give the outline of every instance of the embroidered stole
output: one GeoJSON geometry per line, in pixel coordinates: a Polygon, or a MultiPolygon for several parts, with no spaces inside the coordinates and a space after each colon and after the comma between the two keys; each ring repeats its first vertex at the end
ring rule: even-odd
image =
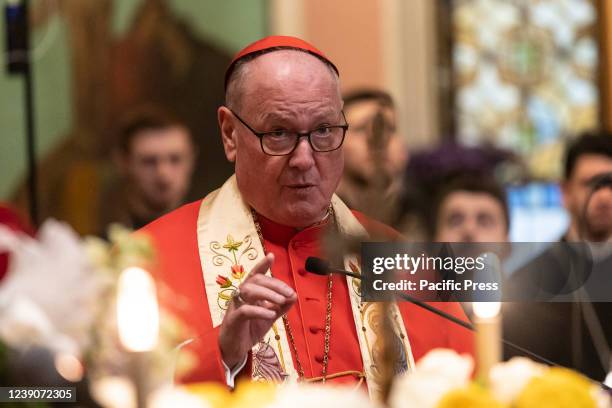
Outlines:
{"type": "MultiPolygon", "coordinates": [[[[243,200],[237,186],[235,174],[224,183],[221,188],[207,195],[202,202],[197,220],[197,234],[199,254],[213,327],[220,325],[233,293],[256,263],[263,258],[264,252],[256,230],[250,209],[243,200]]],[[[377,329],[382,325],[375,323],[381,312],[381,303],[361,302],[360,280],[347,276],[347,281],[355,326],[359,342],[366,379],[371,398],[377,399],[380,391],[379,380],[380,375],[376,363],[380,358],[383,339],[377,329]]],[[[286,333],[281,319],[278,319],[262,341],[253,347],[252,379],[256,380],[297,381],[298,374],[294,366],[286,333]]],[[[334,194],[332,203],[339,231],[343,236],[366,239],[368,235],[365,229],[344,203],[334,194]]],[[[395,333],[405,360],[404,369],[412,370],[414,362],[408,338],[398,306],[394,302],[390,308],[395,333]]],[[[359,274],[360,270],[356,255],[351,255],[344,258],[344,268],[359,274]]]]}

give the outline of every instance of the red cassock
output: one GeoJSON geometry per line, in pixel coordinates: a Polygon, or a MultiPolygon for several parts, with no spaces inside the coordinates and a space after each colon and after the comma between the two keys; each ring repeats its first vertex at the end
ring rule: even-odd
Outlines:
{"type": "MultiPolygon", "coordinates": [[[[213,328],[204,286],[197,242],[196,226],[201,200],[184,206],[146,226],[143,230],[152,236],[157,252],[159,266],[156,276],[160,284],[177,296],[162,296],[162,303],[181,318],[191,329],[198,339],[189,345],[199,358],[198,367],[186,377],[178,380],[185,382],[206,381],[226,382],[217,339],[219,327],[213,328]]],[[[295,289],[298,299],[287,315],[293,332],[296,348],[306,378],[322,376],[326,307],[327,277],[310,274],[304,270],[305,260],[310,256],[318,256],[320,252],[320,238],[325,225],[315,226],[299,231],[293,228],[280,225],[259,216],[266,251],[274,253],[275,261],[272,267],[272,274],[295,289]]],[[[473,354],[473,337],[471,332],[428,311],[406,302],[400,302],[399,306],[410,341],[415,362],[433,348],[449,348],[461,353],[473,354]]],[[[363,371],[363,364],[351,308],[346,278],[334,274],[328,375],[344,371],[363,371]]],[[[384,234],[391,239],[398,238],[399,234],[387,226],[369,219],[362,214],[353,212],[369,233],[384,234]]],[[[432,303],[435,307],[465,320],[465,314],[458,303],[432,303]]],[[[332,381],[347,383],[359,381],[354,377],[344,376],[332,381]]],[[[247,366],[238,377],[249,377],[251,368],[247,366]]],[[[293,355],[294,365],[297,357],[293,355]]]]}

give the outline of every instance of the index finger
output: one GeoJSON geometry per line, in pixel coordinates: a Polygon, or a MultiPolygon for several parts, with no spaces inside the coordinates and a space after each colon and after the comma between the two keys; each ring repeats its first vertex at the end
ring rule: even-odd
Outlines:
{"type": "Polygon", "coordinates": [[[249,275],[253,275],[260,274],[264,275],[268,270],[270,268],[274,261],[274,256],[272,253],[268,253],[263,259],[254,266],[249,275]]]}

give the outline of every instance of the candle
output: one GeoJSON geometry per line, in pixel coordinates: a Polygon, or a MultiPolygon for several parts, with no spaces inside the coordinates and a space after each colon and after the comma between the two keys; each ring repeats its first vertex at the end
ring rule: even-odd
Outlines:
{"type": "Polygon", "coordinates": [[[140,408],[145,407],[149,389],[148,352],[154,349],[157,344],[159,327],[159,312],[154,281],[146,271],[137,267],[130,267],[123,271],[119,279],[117,299],[117,317],[119,336],[121,342],[125,349],[131,352],[130,359],[130,376],[136,392],[136,406],[140,408]]]}
{"type": "Polygon", "coordinates": [[[501,321],[500,314],[501,302],[473,302],[473,310],[475,317],[474,321],[476,329],[476,346],[478,373],[477,378],[486,384],[488,383],[489,373],[492,367],[501,361],[502,354],[501,345],[501,321]]]}
{"type": "Polygon", "coordinates": [[[159,320],[159,313],[154,282],[150,275],[143,268],[131,267],[123,271],[119,279],[117,301],[117,318],[120,342],[128,351],[141,352],[150,351],[155,348],[158,340],[159,320]]]}

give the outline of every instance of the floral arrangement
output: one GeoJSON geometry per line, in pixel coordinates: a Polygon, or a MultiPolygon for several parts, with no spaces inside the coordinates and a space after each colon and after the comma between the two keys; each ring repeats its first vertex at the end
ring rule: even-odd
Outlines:
{"type": "MultiPolygon", "coordinates": [[[[0,287],[0,363],[9,350],[23,350],[33,346],[42,347],[57,355],[70,355],[86,366],[93,396],[116,397],[116,402],[97,400],[105,406],[130,406],[134,396],[118,399],[122,392],[133,393],[125,379],[129,357],[118,341],[115,308],[118,276],[126,267],[139,266],[146,269],[155,262],[155,253],[147,236],[134,234],[120,227],[112,227],[109,231],[110,243],[96,238],[81,239],[67,225],[51,220],[43,224],[36,239],[21,235],[0,226],[0,251],[11,251],[10,271],[0,287]]],[[[388,403],[388,407],[443,408],[483,407],[516,408],[546,407],[597,408],[612,407],[609,397],[598,386],[579,374],[567,369],[542,365],[525,358],[517,358],[498,364],[491,369],[485,385],[472,381],[474,365],[472,358],[450,350],[438,349],[432,351],[418,362],[413,372],[403,374],[395,379],[388,403]]],[[[231,393],[224,385],[207,383],[173,387],[171,383],[172,375],[191,368],[193,357],[181,352],[183,359],[177,361],[175,352],[178,344],[187,336],[181,322],[162,310],[157,348],[150,353],[150,369],[147,374],[157,390],[149,395],[149,407],[179,406],[186,408],[229,408],[247,406],[254,408],[300,407],[334,408],[345,406],[369,408],[379,406],[370,401],[363,389],[340,388],[327,385],[289,384],[278,386],[267,383],[242,383],[231,393]]],[[[216,283],[230,290],[244,278],[244,269],[236,260],[228,276],[219,276],[216,283]]]]}
{"type": "MultiPolygon", "coordinates": [[[[95,378],[119,378],[129,372],[129,356],[118,341],[116,302],[118,277],[125,268],[137,266],[147,270],[155,263],[155,252],[147,235],[137,234],[116,224],[108,230],[109,242],[93,237],[82,239],[66,224],[49,219],[41,226],[36,239],[12,231],[0,225],[0,251],[11,252],[10,269],[0,287],[0,347],[22,353],[33,347],[45,349],[55,356],[66,355],[73,357],[85,368],[90,382],[95,378]]],[[[187,353],[175,353],[177,346],[188,336],[182,322],[164,310],[160,310],[160,324],[157,345],[149,355],[151,383],[158,384],[172,381],[174,374],[190,370],[195,359],[187,353]]]]}
{"type": "Polygon", "coordinates": [[[22,349],[32,346],[44,347],[58,353],[63,352],[81,358],[83,354],[92,344],[91,330],[102,305],[98,300],[110,285],[109,275],[97,272],[88,258],[83,244],[77,235],[65,224],[50,220],[40,228],[37,239],[14,232],[4,226],[0,226],[0,251],[11,253],[10,269],[0,288],[0,339],[8,347],[22,349]]]}
{"type": "MultiPolygon", "coordinates": [[[[389,408],[567,408],[612,408],[610,398],[594,384],[579,374],[567,369],[542,365],[525,358],[514,358],[507,362],[498,364],[490,371],[488,387],[472,381],[473,361],[470,356],[458,354],[452,350],[436,349],[429,353],[418,362],[415,371],[396,377],[388,403],[389,408]]],[[[383,406],[370,401],[363,389],[307,384],[276,385],[258,382],[244,382],[239,384],[233,393],[220,384],[204,383],[162,389],[152,396],[151,407],[178,406],[189,408],[234,408],[246,406],[253,408],[307,407],[332,408],[347,406],[354,408],[371,408],[383,406]]]]}
{"type": "Polygon", "coordinates": [[[366,392],[362,389],[355,389],[348,387],[336,387],[328,385],[298,384],[275,385],[271,383],[246,381],[239,384],[234,392],[230,392],[226,387],[219,384],[209,383],[201,383],[171,388],[162,389],[151,397],[150,404],[151,408],[158,408],[179,406],[183,408],[239,408],[243,407],[256,408],[282,408],[286,407],[297,408],[336,408],[340,407],[363,408],[374,408],[378,406],[371,402],[366,392]]]}
{"type": "Polygon", "coordinates": [[[393,408],[409,406],[419,408],[461,408],[465,407],[484,408],[553,408],[604,408],[612,406],[609,398],[598,386],[576,372],[564,368],[544,366],[522,357],[517,357],[493,367],[489,374],[487,387],[471,381],[474,364],[470,356],[460,355],[453,351],[444,349],[437,349],[431,351],[418,362],[413,373],[405,374],[396,380],[393,386],[389,405],[393,408]]]}

